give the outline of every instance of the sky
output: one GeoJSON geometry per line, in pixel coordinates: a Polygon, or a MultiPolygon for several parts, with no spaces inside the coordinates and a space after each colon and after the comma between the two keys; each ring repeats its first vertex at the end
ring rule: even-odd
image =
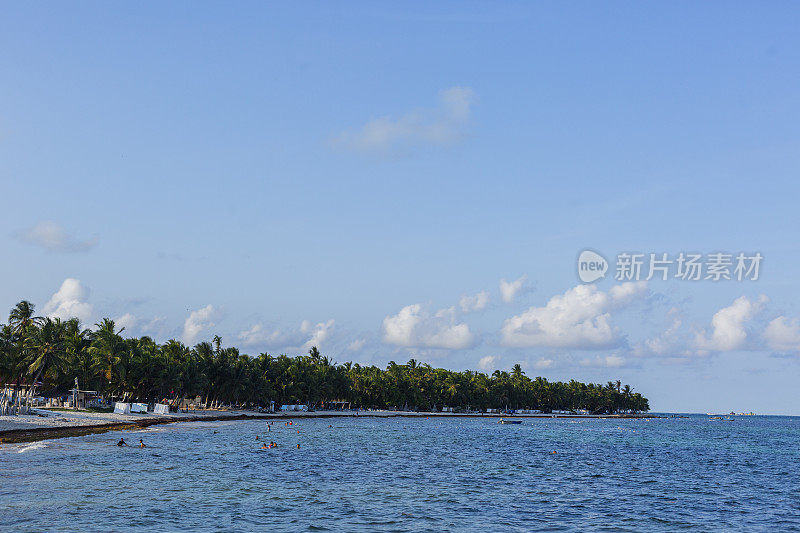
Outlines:
{"type": "Polygon", "coordinates": [[[246,353],[300,354],[315,346],[335,360],[381,365],[413,359],[449,369],[507,370],[518,362],[530,377],[598,382],[620,379],[649,398],[654,412],[747,412],[800,415],[800,245],[797,240],[800,155],[800,8],[795,3],[479,2],[241,2],[85,3],[0,2],[0,310],[28,298],[44,316],[79,317],[88,327],[109,316],[130,335],[195,344],[216,335],[246,353]],[[603,277],[586,283],[579,278],[578,257],[585,249],[598,254],[607,269],[603,277]],[[700,280],[679,278],[679,255],[699,254],[700,280]],[[757,270],[736,280],[737,256],[760,257],[757,270]],[[649,279],[650,253],[673,262],[649,279]],[[644,260],[640,276],[621,267],[627,254],[644,260]],[[716,268],[733,279],[706,279],[717,252],[716,268]]]}

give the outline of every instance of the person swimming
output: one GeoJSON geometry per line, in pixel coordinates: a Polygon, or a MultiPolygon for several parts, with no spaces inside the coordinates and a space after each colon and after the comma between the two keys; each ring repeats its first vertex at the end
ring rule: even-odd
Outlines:
{"type": "Polygon", "coordinates": [[[146,445],[144,444],[142,439],[140,439],[139,447],[142,448],[146,447],[146,445]]]}
{"type": "Polygon", "coordinates": [[[267,449],[268,447],[265,441],[262,445],[261,449],[267,449]]]}
{"type": "Polygon", "coordinates": [[[255,440],[258,441],[259,439],[259,435],[257,435],[255,440]]]}
{"type": "Polygon", "coordinates": [[[120,438],[119,443],[118,441],[117,446],[121,447],[124,446],[128,446],[126,442],[125,444],[124,438],[120,438]]]}

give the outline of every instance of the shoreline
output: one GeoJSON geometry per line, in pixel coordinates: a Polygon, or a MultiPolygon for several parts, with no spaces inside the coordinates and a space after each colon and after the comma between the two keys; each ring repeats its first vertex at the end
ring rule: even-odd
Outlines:
{"type": "Polygon", "coordinates": [[[308,412],[252,413],[239,411],[217,414],[212,414],[205,410],[203,415],[170,416],[130,419],[94,424],[74,424],[43,426],[27,428],[17,428],[0,430],[0,444],[16,444],[105,433],[112,431],[124,431],[137,430],[156,425],[191,422],[286,419],[310,418],[470,418],[555,419],[641,419],[662,418],[662,416],[647,414],[583,415],[555,414],[536,414],[506,415],[491,413],[427,413],[392,411],[339,412],[333,411],[308,412]]]}

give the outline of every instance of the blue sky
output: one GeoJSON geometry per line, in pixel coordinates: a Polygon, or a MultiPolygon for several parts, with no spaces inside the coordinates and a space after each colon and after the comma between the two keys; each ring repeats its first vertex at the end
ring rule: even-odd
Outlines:
{"type": "Polygon", "coordinates": [[[483,2],[301,4],[175,2],[129,5],[86,2],[71,4],[6,3],[0,9],[0,241],[2,245],[0,309],[30,298],[44,314],[81,316],[88,325],[108,315],[134,334],[197,342],[217,334],[248,353],[301,353],[314,343],[337,360],[381,364],[413,358],[450,368],[508,368],[519,361],[531,376],[599,381],[621,378],[650,398],[653,409],[675,411],[743,411],[800,414],[800,319],[797,234],[800,155],[800,35],[796,32],[797,6],[790,3],[577,3],[483,2]],[[617,253],[760,252],[764,258],[758,281],[660,281],[623,286],[610,275],[592,286],[579,283],[575,257],[588,247],[613,262],[617,253]]]}

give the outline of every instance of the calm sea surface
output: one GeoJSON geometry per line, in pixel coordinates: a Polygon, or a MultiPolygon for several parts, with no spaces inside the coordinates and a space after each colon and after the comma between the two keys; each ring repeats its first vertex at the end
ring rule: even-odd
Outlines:
{"type": "Polygon", "coordinates": [[[0,527],[4,531],[545,531],[732,531],[800,531],[800,419],[783,417],[737,417],[734,422],[712,421],[704,416],[685,419],[631,420],[599,420],[527,419],[520,426],[498,425],[494,419],[299,419],[292,427],[276,421],[268,433],[265,421],[243,421],[175,424],[138,432],[117,432],[0,448],[0,527]],[[122,436],[132,444],[142,437],[149,448],[119,448],[113,444],[122,436]],[[280,443],[277,449],[261,451],[255,435],[280,443]]]}

